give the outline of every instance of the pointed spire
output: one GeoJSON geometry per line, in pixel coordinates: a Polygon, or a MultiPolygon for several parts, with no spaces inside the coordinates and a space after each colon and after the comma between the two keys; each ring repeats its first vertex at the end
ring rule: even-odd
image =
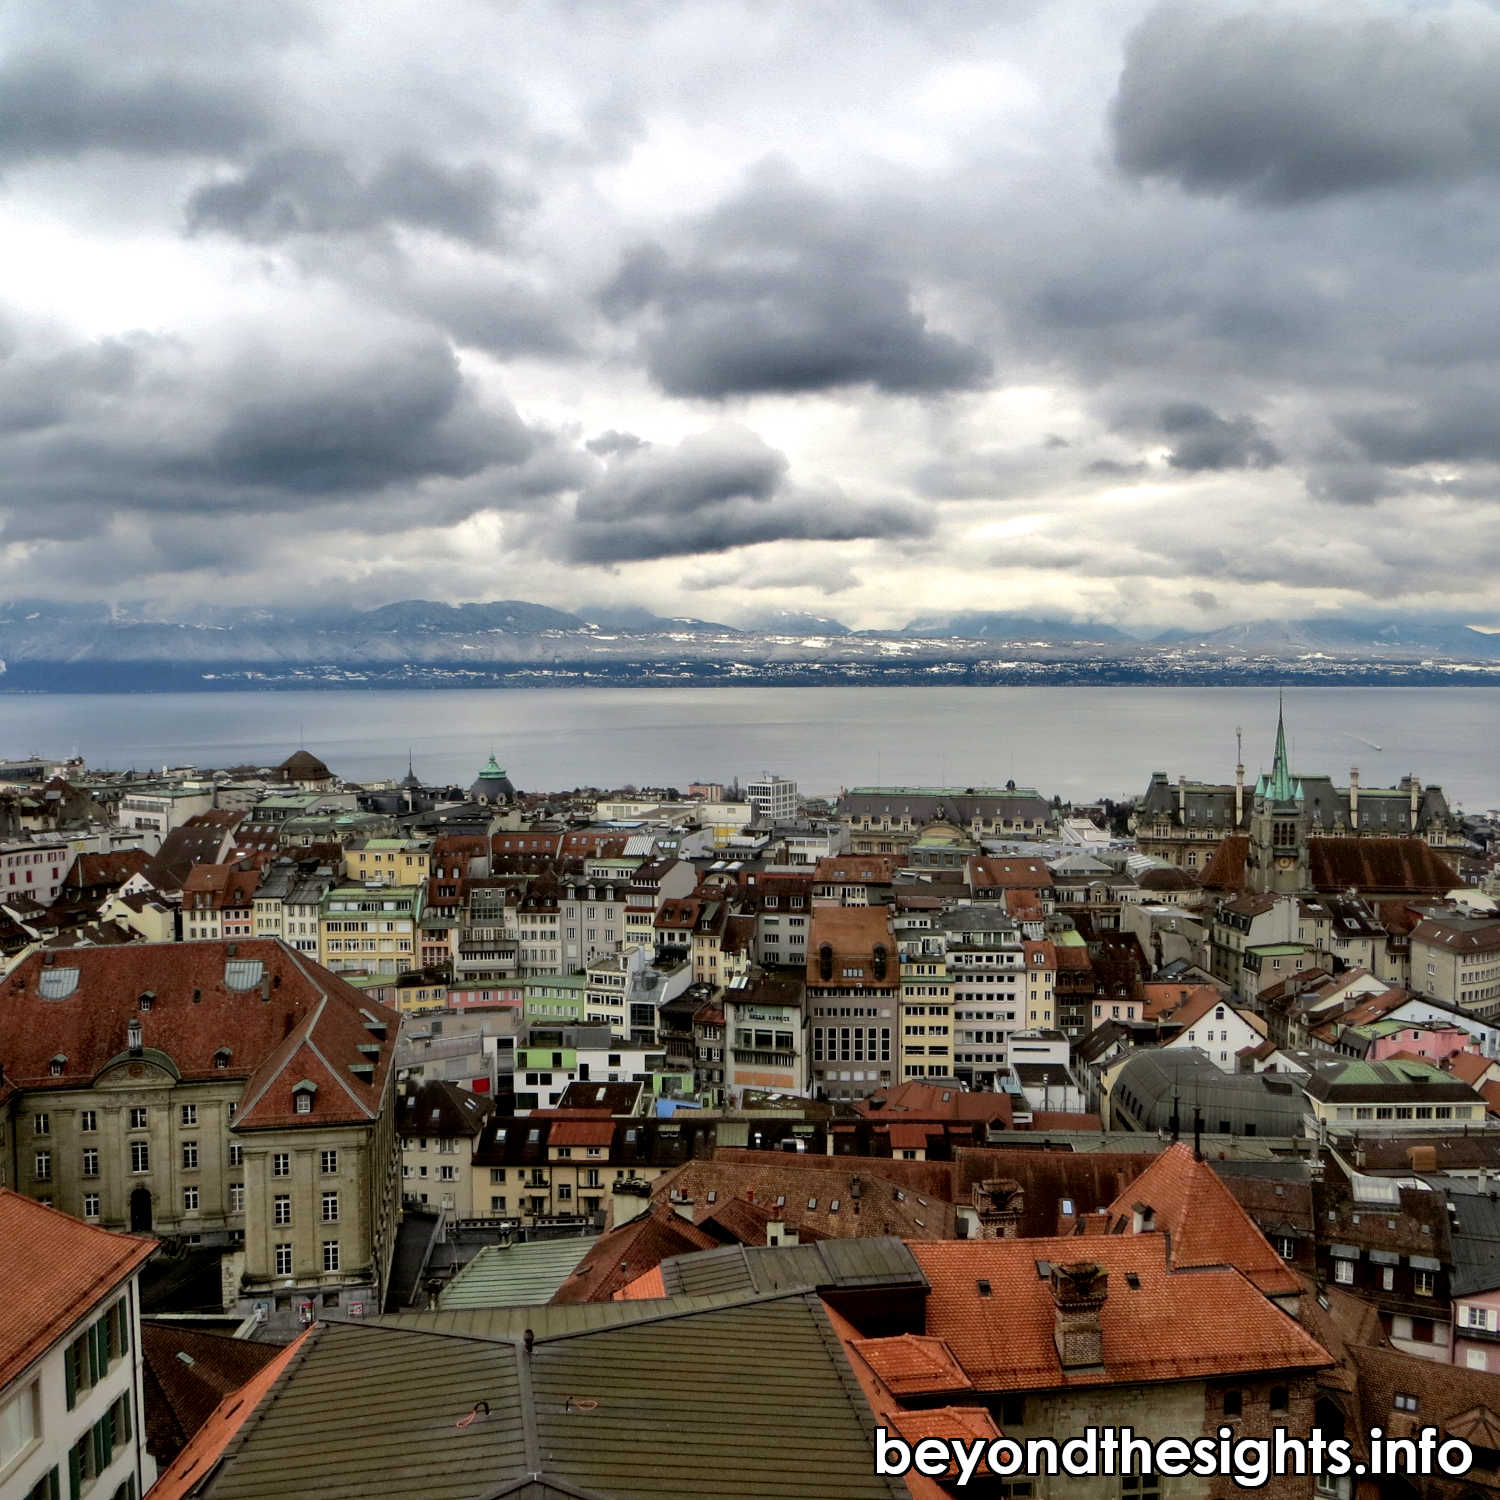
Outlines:
{"type": "Polygon", "coordinates": [[[1284,720],[1284,707],[1282,695],[1278,693],[1278,718],[1274,762],[1266,793],[1275,802],[1285,802],[1293,800],[1295,792],[1289,767],[1284,720]]]}

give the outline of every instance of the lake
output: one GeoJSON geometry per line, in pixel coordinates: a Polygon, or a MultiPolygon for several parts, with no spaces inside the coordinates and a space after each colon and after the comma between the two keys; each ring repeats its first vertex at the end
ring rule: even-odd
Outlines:
{"type": "MultiPolygon", "coordinates": [[[[1206,781],[1233,780],[1236,726],[1242,726],[1249,780],[1272,759],[1278,695],[1272,689],[1117,687],[848,687],[821,688],[519,689],[510,690],[237,692],[162,694],[0,696],[0,756],[82,754],[92,767],[145,769],[173,765],[276,764],[301,743],[350,781],[403,775],[410,749],[418,775],[431,782],[469,784],[492,751],[525,790],[741,780],[766,770],[795,778],[805,793],[826,794],[858,784],[1026,785],[1073,800],[1139,795],[1154,768],[1206,781]]],[[[1287,690],[1286,717],[1294,768],[1332,774],[1341,784],[1355,765],[1365,786],[1390,785],[1411,770],[1472,812],[1500,805],[1500,690],[1482,688],[1319,687],[1287,690]]]]}

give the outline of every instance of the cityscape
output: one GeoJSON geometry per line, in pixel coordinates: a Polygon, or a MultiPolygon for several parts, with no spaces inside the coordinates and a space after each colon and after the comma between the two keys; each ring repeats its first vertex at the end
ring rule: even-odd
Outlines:
{"type": "MultiPolygon", "coordinates": [[[[459,1457],[490,1485],[544,1481],[554,1494],[635,1494],[653,1445],[687,1468],[723,1465],[774,1394],[805,1414],[742,1464],[748,1494],[790,1463],[821,1493],[891,1494],[870,1442],[1068,1440],[1111,1410],[1154,1439],[1232,1428],[1237,1441],[1284,1431],[1348,1437],[1373,1465],[1368,1432],[1412,1413],[1474,1453],[1465,1485],[1495,1481],[1487,1402],[1500,1368],[1500,822],[1461,814],[1416,769],[1389,787],[1291,761],[1285,713],[1262,727],[1270,769],[1163,768],[1129,801],[1067,802],[1039,786],[856,785],[825,799],[772,772],[673,786],[527,790],[536,773],[486,760],[467,786],[429,785],[416,769],[356,784],[304,747],[276,764],[121,772],[43,755],[0,762],[0,1242],[34,1296],[7,1342],[6,1460],[27,1484],[176,1495],[253,1492],[317,1467],[327,1427],[425,1494],[459,1457]],[[581,1441],[570,1425],[617,1402],[623,1414],[581,1441]]],[[[961,1463],[916,1494],[1004,1483],[977,1457],[961,1486],[961,1463]]],[[[1363,1494],[1367,1481],[1322,1475],[1319,1494],[1363,1494]]],[[[1266,1483],[1302,1495],[1316,1480],[1287,1474],[1266,1483]]]]}
{"type": "Polygon", "coordinates": [[[0,1296],[0,1500],[1500,1500],[1500,0],[593,0],[94,0],[0,6],[0,1296]]]}

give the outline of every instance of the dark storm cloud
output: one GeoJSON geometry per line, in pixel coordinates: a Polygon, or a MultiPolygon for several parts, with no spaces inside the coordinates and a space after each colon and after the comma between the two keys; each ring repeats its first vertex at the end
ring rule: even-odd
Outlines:
{"type": "Polygon", "coordinates": [[[264,244],[304,235],[340,235],[365,232],[391,223],[425,229],[462,241],[485,245],[497,238],[504,212],[522,200],[486,165],[475,163],[451,169],[409,149],[390,156],[363,180],[338,151],[300,145],[265,154],[236,178],[199,187],[188,203],[187,217],[193,231],[214,230],[264,244]]]}
{"type": "Polygon", "coordinates": [[[755,174],[749,187],[694,227],[692,251],[677,259],[657,242],[628,252],[599,299],[604,310],[617,320],[650,313],[641,344],[651,375],[668,395],[714,398],[758,393],[796,394],[865,384],[889,393],[928,395],[981,386],[991,371],[982,351],[928,325],[905,275],[881,262],[876,237],[839,222],[838,208],[772,166],[755,174]]]}
{"type": "Polygon", "coordinates": [[[265,130],[266,120],[260,105],[234,86],[219,82],[208,84],[162,71],[127,80],[112,80],[70,58],[32,56],[0,64],[0,165],[69,157],[94,150],[148,156],[220,156],[233,155],[265,130]]]}
{"type": "Polygon", "coordinates": [[[1281,462],[1281,455],[1257,423],[1247,417],[1225,418],[1199,403],[1177,402],[1163,407],[1159,420],[1160,430],[1173,444],[1167,460],[1172,467],[1191,472],[1219,470],[1268,468],[1281,462]]]}
{"type": "Polygon", "coordinates": [[[846,540],[922,536],[931,532],[931,517],[912,503],[860,504],[836,494],[811,494],[787,483],[788,459],[743,427],[726,427],[686,439],[673,449],[650,446],[622,455],[579,495],[572,523],[559,537],[561,549],[573,561],[598,564],[727,551],[733,548],[778,540],[846,540]]]}
{"type": "Polygon", "coordinates": [[[528,428],[504,398],[481,394],[463,374],[449,345],[433,336],[407,334],[319,355],[244,349],[222,366],[182,345],[160,341],[116,342],[0,361],[0,534],[8,541],[81,535],[98,528],[107,517],[132,513],[255,517],[292,510],[309,533],[342,510],[348,521],[398,533],[418,524],[453,523],[481,509],[542,509],[592,474],[546,434],[528,428]]]}
{"type": "Polygon", "coordinates": [[[1459,180],[1500,168],[1500,41],[1490,23],[1461,28],[1433,10],[1403,15],[1368,6],[1319,13],[1168,4],[1151,11],[1131,37],[1110,117],[1117,165],[1134,176],[1167,178],[1194,193],[1230,194],[1281,205],[1374,189],[1459,180]]]}
{"type": "Polygon", "coordinates": [[[530,453],[530,437],[514,412],[482,409],[465,384],[450,349],[434,340],[391,349],[357,370],[336,369],[320,377],[282,371],[286,383],[259,390],[259,370],[209,446],[205,464],[190,459],[188,469],[227,483],[308,494],[377,489],[430,477],[467,478],[494,463],[518,463],[530,453]]]}
{"type": "Polygon", "coordinates": [[[1335,421],[1338,428],[1370,461],[1396,469],[1425,464],[1500,463],[1500,400],[1490,393],[1461,390],[1441,393],[1423,401],[1341,416],[1335,421]]]}

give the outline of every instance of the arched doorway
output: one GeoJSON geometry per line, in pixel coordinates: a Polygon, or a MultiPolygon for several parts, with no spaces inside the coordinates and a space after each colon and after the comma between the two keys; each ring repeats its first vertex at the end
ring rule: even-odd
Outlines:
{"type": "Polygon", "coordinates": [[[152,1229],[152,1195],[149,1189],[139,1186],[131,1192],[129,1204],[130,1231],[134,1233],[150,1233],[152,1229]]]}

